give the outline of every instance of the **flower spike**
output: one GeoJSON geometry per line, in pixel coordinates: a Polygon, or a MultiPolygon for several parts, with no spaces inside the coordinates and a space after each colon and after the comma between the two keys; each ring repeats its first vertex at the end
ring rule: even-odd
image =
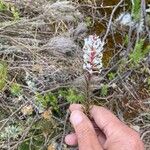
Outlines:
{"type": "Polygon", "coordinates": [[[95,35],[91,35],[83,41],[85,42],[83,49],[84,54],[83,57],[84,60],[83,69],[87,71],[91,74],[98,73],[100,73],[102,69],[102,59],[103,55],[102,51],[103,51],[104,44],[99,37],[100,36],[95,35]]]}

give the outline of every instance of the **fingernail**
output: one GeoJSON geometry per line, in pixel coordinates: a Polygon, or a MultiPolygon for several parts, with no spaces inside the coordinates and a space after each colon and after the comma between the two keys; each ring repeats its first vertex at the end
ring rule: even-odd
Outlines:
{"type": "Polygon", "coordinates": [[[72,112],[70,118],[71,123],[76,126],[77,125],[81,123],[83,119],[81,112],[77,110],[76,110],[72,112]]]}

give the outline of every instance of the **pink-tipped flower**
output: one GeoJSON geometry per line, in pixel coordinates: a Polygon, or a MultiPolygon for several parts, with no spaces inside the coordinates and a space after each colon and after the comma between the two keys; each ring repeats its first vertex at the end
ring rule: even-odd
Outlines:
{"type": "Polygon", "coordinates": [[[98,38],[100,37],[95,35],[91,35],[83,41],[85,42],[83,49],[84,53],[83,58],[84,58],[84,62],[83,69],[87,71],[91,74],[96,73],[100,73],[102,69],[102,59],[103,55],[102,51],[104,46],[104,42],[102,42],[100,38],[98,38]]]}

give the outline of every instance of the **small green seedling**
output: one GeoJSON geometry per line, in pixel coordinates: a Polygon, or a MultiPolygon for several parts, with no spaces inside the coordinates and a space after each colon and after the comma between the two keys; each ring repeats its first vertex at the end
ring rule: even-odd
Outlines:
{"type": "Polygon", "coordinates": [[[116,73],[110,72],[108,75],[109,80],[113,80],[116,76],[116,73]]]}
{"type": "Polygon", "coordinates": [[[13,83],[10,88],[11,93],[15,96],[20,96],[22,93],[22,89],[20,85],[21,84],[15,83],[13,83]]]}
{"type": "Polygon", "coordinates": [[[101,95],[103,96],[107,96],[108,92],[108,86],[109,85],[105,84],[101,87],[101,95]]]}

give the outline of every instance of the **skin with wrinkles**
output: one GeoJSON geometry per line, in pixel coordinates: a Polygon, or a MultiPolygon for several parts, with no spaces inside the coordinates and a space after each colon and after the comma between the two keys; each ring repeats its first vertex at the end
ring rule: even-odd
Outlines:
{"type": "Polygon", "coordinates": [[[76,104],[72,104],[69,109],[71,110],[70,121],[73,126],[75,130],[75,133],[72,133],[66,136],[65,141],[67,145],[73,146],[78,145],[79,149],[80,150],[109,150],[144,150],[143,142],[140,139],[140,137],[138,133],[123,123],[113,114],[108,110],[102,107],[96,106],[92,106],[90,110],[90,114],[93,119],[93,121],[90,120],[83,112],[82,105],[76,104]],[[97,126],[95,129],[95,125],[97,126]]]}

